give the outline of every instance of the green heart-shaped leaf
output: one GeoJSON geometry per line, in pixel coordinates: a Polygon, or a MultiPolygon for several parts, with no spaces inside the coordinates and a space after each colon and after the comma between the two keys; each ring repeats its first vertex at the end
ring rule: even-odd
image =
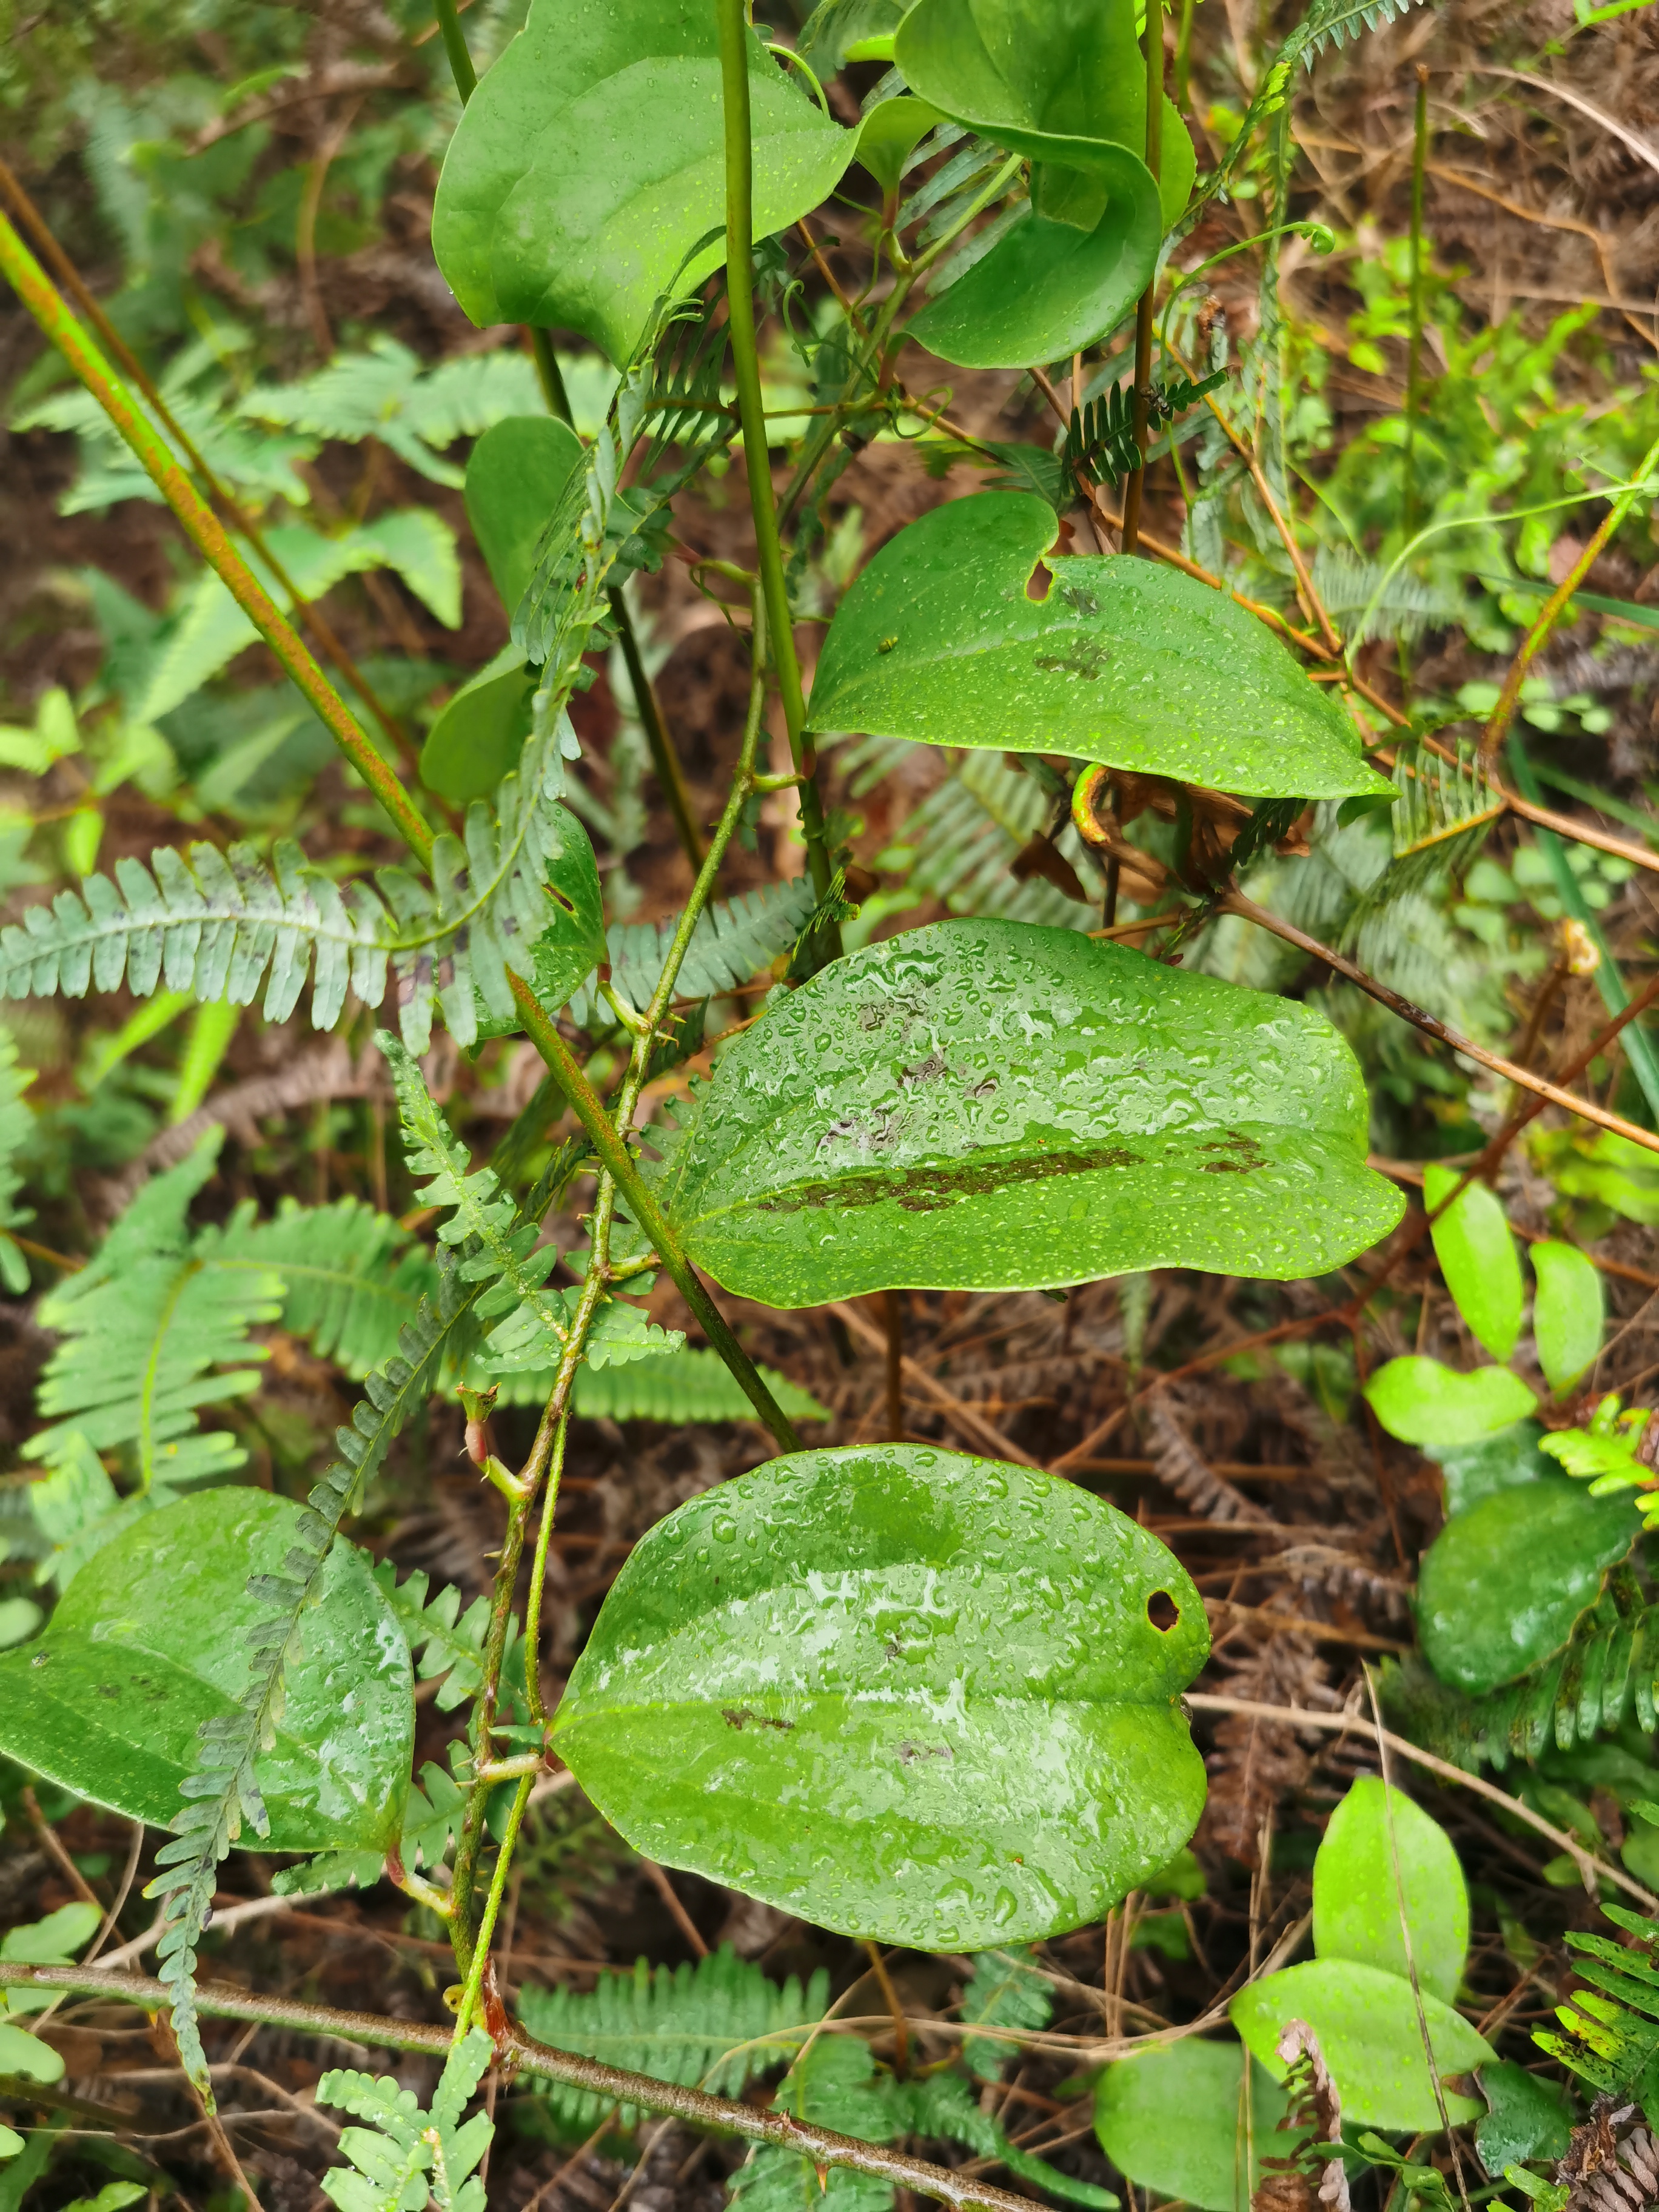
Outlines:
{"type": "Polygon", "coordinates": [[[1125,149],[1112,149],[1111,197],[1088,231],[1028,210],[996,243],[907,322],[904,334],[952,365],[977,368],[1024,367],[1063,357],[1097,343],[1121,319],[1153,276],[1161,234],[1155,185],[1144,164],[1125,149]]]}
{"type": "MultiPolygon", "coordinates": [[[[690,289],[722,263],[725,190],[720,59],[714,11],[672,0],[537,0],[527,21],[479,85],[447,149],[431,234],[436,260],[464,310],[480,326],[510,320],[581,331],[620,365],[628,362],[660,295],[690,289]]],[[[815,207],[837,184],[852,155],[855,137],[830,121],[751,35],[749,43],[755,234],[767,236],[815,207]]]]}
{"type": "Polygon", "coordinates": [[[1510,1426],[1534,1412],[1537,1401],[1527,1385],[1507,1368],[1488,1366],[1462,1374],[1424,1356],[1405,1355],[1387,1362],[1366,1383],[1364,1394],[1385,1431],[1403,1441],[1429,1448],[1469,1444],[1510,1426]]]}
{"type": "Polygon", "coordinates": [[[1279,2132],[1288,2103],[1284,2092],[1240,2045],[1191,2039],[1141,2051],[1105,2067],[1097,2085],[1095,2131],[1108,2157],[1129,2180],[1162,2197],[1176,2199],[1204,2212],[1248,2212],[1267,2155],[1288,2156],[1306,2130],[1279,2132]],[[1248,2144],[1240,2124],[1243,2069],[1250,2068],[1251,2128],[1248,2144]]]}
{"type": "Polygon", "coordinates": [[[516,766],[533,721],[532,702],[539,675],[511,643],[447,702],[429,730],[420,757],[420,778],[427,788],[459,805],[489,795],[516,766]]]}
{"type": "Polygon", "coordinates": [[[797,1452],[692,1500],[657,1524],[634,1549],[607,1598],[558,1707],[552,1741],[593,1802],[635,1847],[832,1929],[926,1949],[969,1949],[1052,1934],[1087,1923],[1170,1859],[1194,1826],[1206,1784],[1178,1700],[1210,1649],[1203,1603],[1183,1570],[1156,1538],[1089,1494],[1033,1470],[915,1446],[797,1452]]]}
{"type": "Polygon", "coordinates": [[[1043,1288],[1164,1265],[1283,1279],[1321,1273],[1370,1246],[1400,1219],[1401,1195],[1365,1166],[1366,1113],[1362,1077],[1348,1046],[1326,1020],[1300,1005],[1176,969],[1070,931],[995,921],[951,921],[884,941],[830,965],[732,1042],[694,1101],[662,1179],[662,1200],[690,1255],[730,1290],[789,1308],[890,1287],[1043,1288]]]}
{"type": "Polygon", "coordinates": [[[863,119],[858,135],[854,159],[875,178],[885,195],[896,191],[908,155],[925,136],[945,119],[940,112],[919,100],[902,95],[881,101],[863,119]]]}
{"type": "Polygon", "coordinates": [[[842,602],[826,638],[809,703],[812,730],[900,737],[939,744],[1053,752],[1249,795],[1331,797],[1389,787],[1363,758],[1358,737],[1337,702],[1308,679],[1284,647],[1231,598],[1170,569],[1130,556],[1047,557],[1058,536],[1055,513],[1044,501],[1021,492],[988,492],[945,504],[902,531],[871,562],[842,602]],[[1041,565],[1053,578],[1043,599],[1027,595],[1041,565]]]}
{"type": "MultiPolygon", "coordinates": [[[[302,1509],[256,1489],[228,1487],[207,1492],[146,1516],[82,1565],[40,1639],[0,1656],[0,1752],[91,1802],[161,1827],[181,1810],[180,1784],[201,1766],[200,1724],[230,1716],[248,1680],[246,1631],[271,1608],[246,1591],[250,1575],[281,1575],[302,1509]]],[[[303,1656],[289,1663],[285,1710],[272,1747],[255,1765],[271,1823],[268,1838],[243,1834],[244,1846],[283,1851],[386,1848],[397,1838],[411,1761],[414,1715],[410,1654],[393,1613],[355,1546],[337,1541],[323,1569],[318,1598],[302,1615],[303,1656]]]]}
{"type": "MultiPolygon", "coordinates": [[[[920,0],[905,17],[896,42],[896,58],[912,92],[994,142],[1029,157],[1033,163],[1033,201],[1040,213],[1087,231],[1096,228],[1106,192],[1121,191],[1123,173],[1105,154],[1108,147],[1139,159],[1146,147],[1146,71],[1137,35],[1135,0],[920,0]]],[[[1185,123],[1166,95],[1160,132],[1158,232],[1176,222],[1188,204],[1195,173],[1195,157],[1185,123]]]]}
{"type": "MultiPolygon", "coordinates": [[[[1275,2048],[1284,2029],[1294,2019],[1312,2027],[1340,2095],[1344,2119],[1407,2134],[1439,2131],[1442,2121],[1411,1984],[1405,1977],[1346,1960],[1321,1959],[1285,1969],[1245,1988],[1233,2001],[1229,2013],[1243,2039],[1277,2080],[1287,2071],[1275,2048]]],[[[1467,2073],[1496,2056],[1490,2045],[1457,2012],[1425,1990],[1420,1999],[1439,2078],[1467,2073]]],[[[1445,2089],[1443,2103],[1454,2125],[1474,2120],[1484,2112],[1483,2102],[1445,2089]]]]}
{"type": "Polygon", "coordinates": [[[1362,1776],[1333,1813],[1314,1862],[1312,1932],[1320,1958],[1347,1960],[1406,1976],[1409,1967],[1401,1926],[1401,1891],[1411,1940],[1411,1956],[1422,1989],[1450,2004],[1461,1980],[1468,1944],[1470,1902],[1457,1853],[1443,1827],[1398,1790],[1386,1796],[1380,1778],[1362,1776]]]}
{"type": "Polygon", "coordinates": [[[1481,1693],[1522,1675],[1566,1645],[1579,1615],[1599,1599],[1607,1570],[1626,1556],[1643,1522],[1627,1498],[1592,1498],[1582,1486],[1553,1474],[1497,1492],[1449,1520],[1421,1561],[1417,1596],[1419,1630],[1425,1655],[1439,1679],[1470,1692],[1481,1693]]]}
{"type": "Polygon", "coordinates": [[[583,464],[585,447],[571,426],[550,416],[507,417],[492,426],[475,442],[465,471],[464,496],[470,524],[508,617],[515,611],[532,579],[538,544],[574,471],[583,464]]]}

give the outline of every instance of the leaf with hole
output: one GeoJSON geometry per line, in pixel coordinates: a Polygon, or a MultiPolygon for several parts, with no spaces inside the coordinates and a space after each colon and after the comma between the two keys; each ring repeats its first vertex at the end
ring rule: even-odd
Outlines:
{"type": "MultiPolygon", "coordinates": [[[[725,181],[719,46],[714,10],[674,0],[537,0],[526,23],[477,87],[447,152],[432,222],[434,254],[464,311],[480,326],[510,321],[578,331],[620,365],[629,361],[660,295],[690,291],[724,261],[725,181]]],[[[763,238],[795,221],[829,196],[852,158],[855,136],[830,121],[751,34],[748,40],[755,235],[763,238]]]]}
{"type": "Polygon", "coordinates": [[[1531,1389],[1507,1368],[1488,1366],[1462,1374],[1424,1356],[1407,1355],[1388,1361],[1364,1385],[1364,1395],[1384,1430],[1404,1442],[1431,1447],[1468,1445],[1507,1428],[1534,1413],[1537,1402],[1531,1389]]]}
{"type": "MultiPolygon", "coordinates": [[[[281,1576],[303,1509],[258,1490],[227,1487],[208,1492],[147,1516],[83,1565],[40,1638],[0,1656],[0,1753],[94,1802],[160,1827],[180,1811],[179,1784],[200,1767],[199,1726],[230,1717],[248,1680],[246,1632],[270,1613],[270,1601],[247,1594],[250,1576],[281,1576]]],[[[274,1745],[256,1763],[271,1832],[244,1845],[283,1851],[385,1848],[396,1839],[410,1766],[414,1716],[410,1662],[401,1629],[358,1550],[337,1542],[323,1571],[319,1601],[302,1614],[302,1650],[290,1656],[285,1708],[274,1745]]]]}
{"type": "Polygon", "coordinates": [[[1193,1830],[1205,1781],[1178,1700],[1210,1647],[1203,1604],[1184,1571],[1163,1545],[1113,1508],[1037,1471],[908,1445],[796,1452],[689,1502],[647,1532],[612,1587],[558,1708],[551,1741],[593,1802],[637,1849],[837,1930],[928,1949],[972,1949],[1083,1925],[1168,1861],[1193,1830]]]}
{"type": "Polygon", "coordinates": [[[945,504],[901,532],[874,557],[842,601],[825,641],[809,703],[811,728],[1022,751],[1053,752],[1249,795],[1330,797],[1388,787],[1363,759],[1358,735],[1335,701],[1308,679],[1285,647],[1227,595],[1133,556],[1048,557],[1058,537],[1057,517],[1045,501],[1018,492],[987,492],[945,504]],[[1053,580],[1041,600],[1027,592],[1044,574],[1053,580]]]}
{"type": "Polygon", "coordinates": [[[1400,1195],[1365,1166],[1365,1108],[1360,1074],[1347,1045],[1325,1020],[1304,1006],[1170,969],[1067,930],[993,921],[943,922],[867,947],[824,969],[730,1044],[690,1104],[689,1126],[666,1139],[659,1196],[690,1255],[730,1290],[782,1307],[799,1307],[891,1286],[994,1289],[1046,1287],[1165,1265],[1281,1279],[1322,1273],[1376,1242],[1400,1218],[1400,1195]]]}
{"type": "Polygon", "coordinates": [[[1599,1599],[1607,1571],[1626,1556],[1641,1526],[1640,1515],[1625,1498],[1594,1498],[1572,1481],[1553,1474],[1498,1492],[1449,1520],[1421,1561],[1416,1602],[1419,1635],[1425,1655],[1439,1679],[1467,1692],[1483,1692],[1525,1674],[1565,1645],[1580,1615],[1599,1599]]]}
{"type": "Polygon", "coordinates": [[[1539,1362],[1553,1393],[1564,1394],[1588,1370],[1600,1351],[1605,1312],[1601,1275],[1583,1251],[1565,1243],[1547,1240],[1533,1246],[1530,1254],[1536,1282],[1534,1311],[1534,1331],[1539,1362]]]}
{"type": "Polygon", "coordinates": [[[1431,1236],[1447,1287],[1475,1340],[1497,1360],[1508,1360],[1519,1336],[1523,1301],[1523,1286],[1519,1258],[1499,1200],[1489,1188],[1478,1181],[1469,1182],[1449,1205],[1445,1203],[1462,1179],[1458,1170],[1431,1161],[1425,1170],[1424,1200],[1431,1214],[1443,1207],[1431,1223],[1431,1236]]]}
{"type": "Polygon", "coordinates": [[[1468,1945],[1469,1909],[1468,1893],[1457,1854],[1443,1828],[1397,1789],[1386,1795],[1381,1779],[1362,1776],[1333,1813],[1315,1860],[1313,1873],[1313,1935],[1318,1957],[1352,1960],[1405,1976],[1408,1972],[1402,1910],[1420,1988],[1449,2004],[1456,1994],[1468,1945]]]}
{"type": "Polygon", "coordinates": [[[1261,2179],[1263,2155],[1288,2156],[1306,2130],[1279,2132],[1288,2106],[1284,2091],[1241,2045],[1192,2039],[1145,2049],[1105,2067],[1095,2089],[1095,2129],[1102,2148],[1128,2180],[1161,2197],[1173,2198],[1206,2212],[1247,2212],[1261,2179]],[[1250,2075],[1251,2124],[1248,2161],[1241,2119],[1245,2067],[1250,2075]]]}
{"type": "MultiPolygon", "coordinates": [[[[1425,2051],[1423,2031],[1409,1980],[1376,1966],[1323,1957],[1267,1976],[1238,1993],[1229,2010],[1241,2037],[1274,2077],[1282,2080],[1287,2069],[1276,2052],[1279,2038],[1292,2019],[1312,2027],[1340,2095],[1344,2120],[1405,2133],[1435,2132],[1443,2123],[1425,2051]]],[[[1425,1990],[1420,2001],[1439,2080],[1468,2073],[1496,2056],[1488,2043],[1449,2006],[1425,1990]]],[[[1453,2125],[1474,2120],[1484,2110],[1481,2101],[1443,2087],[1445,2111],[1453,2125]]]]}

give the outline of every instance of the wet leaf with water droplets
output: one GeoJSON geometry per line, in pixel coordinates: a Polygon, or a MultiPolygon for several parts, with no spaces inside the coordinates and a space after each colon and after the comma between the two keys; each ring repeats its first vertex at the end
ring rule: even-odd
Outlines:
{"type": "Polygon", "coordinates": [[[1210,1648],[1203,1602],[1180,1565],[1158,1540],[1102,1500],[1031,1469],[896,1444],[795,1453],[688,1503],[648,1532],[614,1584],[558,1708],[552,1741],[595,1804],[637,1849],[835,1929],[927,1949],[971,1949],[1046,1936],[1088,1923],[1170,1859],[1196,1824],[1206,1782],[1178,1701],[1210,1648]]]}
{"type": "Polygon", "coordinates": [[[1346,1042],[1310,1008],[1168,967],[1067,930],[988,920],[938,923],[869,947],[825,969],[728,1046],[662,1170],[662,1200],[690,1256],[731,1291],[792,1308],[891,1286],[997,1289],[1059,1285],[1170,1265],[1283,1280],[1321,1273],[1365,1249],[1400,1219],[1402,1198],[1365,1165],[1366,1112],[1362,1078],[1346,1042]]]}
{"type": "MultiPolygon", "coordinates": [[[[95,1803],[161,1828],[180,1810],[179,1784],[201,1766],[200,1723],[230,1716],[248,1680],[246,1629],[271,1614],[270,1603],[247,1595],[249,1575],[279,1576],[298,1532],[301,1508],[254,1489],[230,1487],[210,1491],[146,1516],[82,1565],[40,1638],[0,1656],[0,1753],[95,1803]]],[[[414,1712],[410,1651],[395,1617],[356,1547],[337,1540],[323,1570],[317,1601],[303,1612],[301,1648],[289,1656],[284,1709],[274,1746],[255,1763],[271,1824],[267,1838],[243,1832],[243,1847],[290,1851],[384,1849],[398,1837],[412,1755],[414,1712]]]]}
{"type": "MultiPolygon", "coordinates": [[[[434,257],[465,312],[479,325],[514,320],[581,331],[620,365],[629,359],[659,295],[689,290],[723,262],[723,234],[725,188],[719,48],[714,10],[672,0],[542,0],[479,84],[446,155],[431,228],[434,257]]],[[[817,205],[836,185],[852,157],[856,135],[835,125],[751,36],[749,47],[756,236],[770,235],[817,205]]]]}
{"type": "Polygon", "coordinates": [[[809,707],[811,729],[1066,755],[1243,794],[1325,797],[1388,792],[1391,787],[1362,757],[1358,736],[1334,698],[1310,680],[1281,642],[1228,596],[1168,568],[1128,556],[1045,557],[1056,540],[1058,522],[1047,501],[1020,492],[987,492],[947,503],[899,532],[870,562],[841,603],[824,642],[809,707]],[[1053,578],[1043,599],[1027,595],[1040,562],[1053,578]]]}

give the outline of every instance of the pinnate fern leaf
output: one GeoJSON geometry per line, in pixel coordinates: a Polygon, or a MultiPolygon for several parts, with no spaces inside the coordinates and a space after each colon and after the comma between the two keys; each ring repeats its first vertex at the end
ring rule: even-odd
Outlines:
{"type": "MultiPolygon", "coordinates": [[[[580,1418],[684,1423],[755,1419],[754,1408],[717,1353],[703,1348],[683,1346],[647,1360],[581,1368],[574,1386],[574,1411],[580,1418]]],[[[770,1368],[761,1367],[762,1376],[782,1410],[793,1421],[828,1419],[830,1413],[808,1392],[770,1368]]],[[[551,1370],[539,1375],[516,1375],[502,1379],[501,1399],[506,1403],[544,1402],[554,1385],[551,1370]]]]}
{"type": "Polygon", "coordinates": [[[1555,2013],[1565,2033],[1547,2029],[1534,2030],[1534,2043],[1604,2094],[1616,2095],[1636,2081],[1659,2052],[1659,1924],[1621,1906],[1603,1902],[1602,1914],[1637,1940],[1623,1945],[1595,1934],[1569,1931],[1565,1940],[1576,1955],[1574,1971],[1583,1984],[1555,2013]]]}
{"type": "MultiPolygon", "coordinates": [[[[1046,2028],[1053,2014],[1053,1990],[1049,1981],[1030,1963],[1029,1947],[1014,1946],[975,1955],[957,2012],[961,2023],[1018,2031],[1046,2028]]],[[[985,2081],[999,2080],[1016,2045],[995,2036],[969,2037],[961,2046],[963,2061],[975,2075],[985,2081]]]]}
{"type": "Polygon", "coordinates": [[[428,2112],[392,2076],[374,2077],[353,2069],[334,2069],[322,2075],[316,2091],[318,2101],[342,2107],[370,2124],[368,2128],[347,2128],[340,2136],[340,2149],[352,2165],[325,2174],[321,2187],[342,2212],[421,2212],[430,2203],[441,2212],[483,2212],[484,2186],[473,2172],[493,2137],[494,2122],[482,2111],[463,2125],[460,2116],[494,2058],[489,2035],[476,2027],[452,2048],[428,2112]]]}
{"type": "Polygon", "coordinates": [[[452,1265],[445,1269],[435,1303],[425,1303],[403,1335],[398,1355],[369,1377],[350,1425],[335,1431],[339,1454],[312,1490],[283,1575],[251,1577],[249,1589],[269,1607],[248,1632],[249,1679],[235,1711],[203,1724],[198,1770],[179,1786],[187,1803],[173,1822],[173,1839],[157,1852],[158,1872],[144,1894],[161,1899],[167,1922],[157,1948],[161,1978],[167,1986],[181,2059],[199,2091],[210,2094],[194,2002],[195,1952],[211,1906],[218,1866],[245,1826],[266,1834],[269,1824],[253,1769],[257,1755],[271,1744],[283,1711],[284,1671],[335,1536],[404,1423],[426,1402],[449,1344],[477,1296],[452,1265]]]}
{"type": "Polygon", "coordinates": [[[265,1352],[248,1339],[249,1328],[279,1317],[283,1279],[266,1266],[222,1268],[211,1264],[212,1231],[192,1240],[185,1220],[191,1200],[213,1171],[224,1133],[215,1129],[182,1162],[144,1187],[85,1267],[70,1276],[41,1304],[41,1319],[61,1337],[39,1386],[40,1410],[54,1419],[24,1446],[26,1457],[55,1463],[80,1437],[95,1450],[118,1450],[129,1457],[140,1491],[223,1474],[240,1463],[245,1455],[229,1434],[198,1431],[198,1408],[253,1390],[265,1352]]]}
{"type": "Polygon", "coordinates": [[[274,1217],[260,1222],[252,1201],[243,1202],[226,1225],[204,1242],[203,1251],[222,1268],[239,1262],[276,1271],[283,1283],[282,1326],[356,1381],[395,1355],[401,1330],[414,1319],[422,1298],[435,1294],[439,1275],[434,1261],[392,1217],[349,1195],[317,1208],[285,1197],[274,1217]]]}
{"type": "MultiPolygon", "coordinates": [[[[815,906],[811,879],[803,876],[787,883],[767,885],[712,904],[698,919],[676,986],[677,997],[694,999],[712,996],[746,982],[792,948],[815,906]]],[[[654,990],[680,917],[677,915],[655,924],[613,926],[608,934],[613,985],[635,1007],[645,1007],[654,990]]]]}
{"type": "Polygon", "coordinates": [[[126,988],[143,998],[161,987],[210,1000],[251,1004],[264,983],[264,1013],[270,1022],[288,1019],[311,973],[313,1025],[330,1030],[340,1018],[348,989],[371,1009],[381,1006],[390,982],[397,990],[401,1034],[411,1052],[426,1050],[437,1005],[459,1044],[477,1036],[477,991],[492,1016],[506,1017],[514,1008],[509,974],[532,975],[534,943],[554,918],[557,864],[567,851],[581,855],[572,818],[558,803],[577,744],[560,712],[526,744],[518,769],[502,782],[491,805],[475,801],[460,836],[446,831],[434,843],[430,884],[400,867],[381,870],[374,889],[360,881],[340,889],[287,839],[276,842],[269,866],[252,844],[155,850],[149,870],[131,857],[117,862],[113,878],[93,874],[0,930],[0,996],[18,999],[126,988]]]}
{"type": "MultiPolygon", "coordinates": [[[[823,2014],[829,1999],[829,1975],[818,1969],[805,1990],[793,1975],[780,1987],[726,1946],[691,1965],[652,1971],[642,1958],[631,1973],[605,1974],[591,1993],[525,1988],[520,2008],[526,2029],[540,2041],[632,2071],[735,2097],[750,2080],[795,2057],[823,2014]]],[[[550,2082],[544,2092],[559,2122],[578,2133],[589,2133],[610,2107],[597,2094],[550,2082]]],[[[625,2106],[617,2118],[624,2130],[636,2125],[637,2114],[625,2106]]]]}

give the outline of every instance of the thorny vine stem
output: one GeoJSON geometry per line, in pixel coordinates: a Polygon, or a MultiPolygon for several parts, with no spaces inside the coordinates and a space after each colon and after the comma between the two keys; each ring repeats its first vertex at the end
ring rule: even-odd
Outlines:
{"type": "MultiPolygon", "coordinates": [[[[546,1561],[556,1512],[571,1395],[592,1326],[611,1282],[610,1247],[617,1193],[616,1178],[602,1171],[594,1208],[589,1255],[582,1291],[532,1451],[517,1480],[494,1587],[483,1686],[475,1710],[474,1748],[480,1766],[490,1759],[490,1736],[526,1529],[538,1492],[546,1490],[532,1562],[525,1627],[527,1717],[535,1725],[545,1721],[537,1665],[546,1561]]],[[[763,590],[753,592],[750,693],[740,752],[727,800],[689,902],[679,919],[648,1007],[636,1028],[630,1063],[617,1101],[614,1127],[626,1133],[635,1112],[658,1030],[671,1003],[680,969],[751,789],[765,708],[769,633],[763,590]]],[[[458,1840],[452,1889],[451,1936],[466,1981],[458,2010],[457,2036],[465,2033],[483,1985],[490,1936],[532,1778],[521,1779],[480,1924],[475,1935],[470,1917],[493,1780],[478,1774],[470,1792],[458,1840]]]]}
{"type": "MultiPolygon", "coordinates": [[[[821,901],[829,890],[832,873],[821,799],[804,732],[805,709],[784,568],[762,398],[755,325],[752,239],[752,155],[748,62],[749,33],[744,0],[717,0],[724,109],[727,293],[730,342],[740,413],[748,486],[775,672],[793,764],[805,778],[799,794],[800,821],[814,891],[821,901]]],[[[831,922],[821,933],[825,957],[840,957],[839,925],[831,922]]]]}

